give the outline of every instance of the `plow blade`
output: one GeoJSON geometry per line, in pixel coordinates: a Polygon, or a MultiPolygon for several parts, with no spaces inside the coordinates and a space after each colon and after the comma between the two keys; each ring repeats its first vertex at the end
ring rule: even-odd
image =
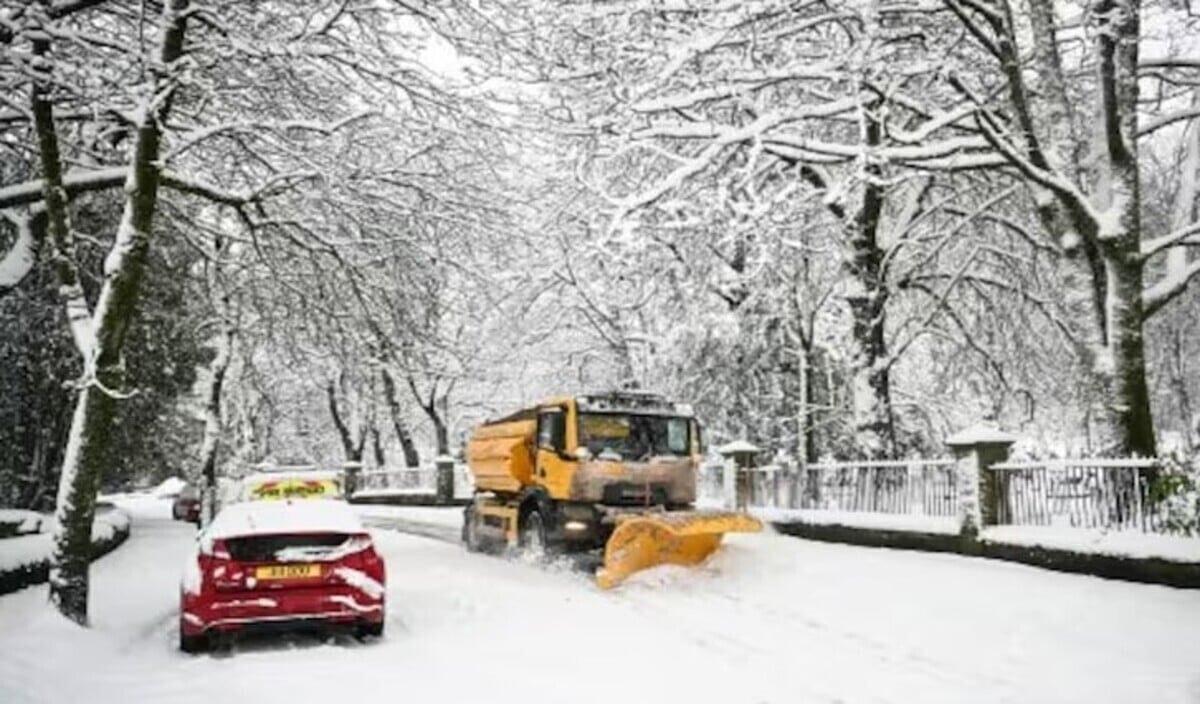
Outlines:
{"type": "Polygon", "coordinates": [[[661,564],[697,565],[718,549],[725,532],[759,532],[762,528],[761,522],[745,514],[722,512],[679,512],[676,513],[621,516],[605,547],[603,567],[596,574],[597,584],[603,589],[614,587],[634,572],[661,564]]]}

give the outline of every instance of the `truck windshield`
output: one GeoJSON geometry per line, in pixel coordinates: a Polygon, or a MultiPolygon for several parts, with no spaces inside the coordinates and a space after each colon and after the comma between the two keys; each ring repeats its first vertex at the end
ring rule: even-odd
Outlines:
{"type": "Polygon", "coordinates": [[[690,450],[689,423],[688,418],[610,413],[580,413],[579,418],[579,443],[595,457],[605,452],[619,455],[623,460],[642,461],[655,456],[686,456],[690,450]]]}

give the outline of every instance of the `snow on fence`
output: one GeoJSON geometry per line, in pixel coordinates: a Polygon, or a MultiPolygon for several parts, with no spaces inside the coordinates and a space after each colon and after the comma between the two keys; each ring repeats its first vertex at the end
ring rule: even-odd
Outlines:
{"type": "MultiPolygon", "coordinates": [[[[1147,477],[1163,465],[1156,459],[1056,459],[991,463],[979,466],[992,485],[985,493],[968,492],[992,505],[986,525],[1040,526],[1083,529],[1128,530],[1160,534],[1187,533],[1189,529],[1170,519],[1161,496],[1156,500],[1147,477]]],[[[829,462],[808,465],[803,471],[788,463],[745,469],[745,505],[752,510],[794,510],[823,513],[821,520],[848,513],[869,520],[869,515],[956,518],[971,505],[961,503],[960,471],[955,459],[829,462]]],[[[697,488],[701,504],[735,506],[737,489],[732,476],[732,461],[707,463],[701,470],[697,488]]]]}
{"type": "MultiPolygon", "coordinates": [[[[357,488],[353,495],[359,497],[401,495],[406,494],[427,495],[436,493],[438,472],[436,463],[429,462],[419,467],[386,468],[364,470],[358,473],[357,488]]],[[[467,466],[462,463],[454,463],[454,494],[456,498],[467,498],[473,494],[473,481],[467,466]]]]}
{"type": "MultiPolygon", "coordinates": [[[[879,513],[952,517],[958,513],[958,495],[956,483],[955,461],[951,459],[932,459],[817,463],[808,465],[803,470],[785,465],[771,465],[749,470],[748,504],[752,508],[772,508],[879,513]]],[[[702,499],[710,503],[728,503],[732,500],[724,478],[725,464],[711,464],[704,467],[698,490],[702,499]]]]}
{"type": "Polygon", "coordinates": [[[1159,533],[1174,532],[1157,504],[1150,496],[1148,474],[1158,468],[1158,461],[1153,459],[1057,459],[1000,463],[991,466],[990,471],[995,473],[997,497],[997,523],[1003,525],[1029,525],[1136,530],[1159,533]]]}

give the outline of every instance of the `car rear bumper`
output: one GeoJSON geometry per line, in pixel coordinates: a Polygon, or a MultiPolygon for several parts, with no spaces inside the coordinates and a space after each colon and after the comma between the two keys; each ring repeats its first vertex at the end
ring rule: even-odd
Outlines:
{"type": "Polygon", "coordinates": [[[227,632],[274,626],[285,628],[308,624],[350,625],[381,623],[384,617],[384,602],[382,598],[375,599],[352,587],[339,586],[316,589],[264,590],[249,592],[226,592],[185,597],[181,609],[181,630],[185,636],[195,636],[214,631],[227,632]]]}

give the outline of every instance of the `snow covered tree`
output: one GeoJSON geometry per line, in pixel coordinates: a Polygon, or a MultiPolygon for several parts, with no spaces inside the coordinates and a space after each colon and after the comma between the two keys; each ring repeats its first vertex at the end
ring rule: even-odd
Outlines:
{"type": "MultiPolygon", "coordinates": [[[[163,209],[160,186],[234,211],[242,224],[237,232],[217,232],[233,246],[253,251],[266,270],[307,257],[312,264],[358,265],[354,258],[339,256],[354,243],[336,240],[329,215],[352,202],[363,224],[354,234],[370,237],[386,228],[405,228],[401,208],[412,218],[429,184],[438,184],[438,175],[421,171],[427,158],[471,120],[484,98],[440,89],[438,76],[421,65],[437,19],[421,8],[384,8],[373,2],[239,3],[192,4],[179,0],[156,6],[158,32],[145,33],[148,17],[136,2],[106,2],[8,4],[0,8],[6,52],[0,71],[6,94],[28,96],[28,108],[10,103],[5,124],[28,129],[42,176],[0,189],[0,205],[18,225],[16,239],[3,259],[1,289],[25,278],[39,252],[55,262],[60,295],[84,368],[58,494],[59,522],[51,590],[57,606],[74,621],[86,622],[87,565],[93,507],[116,405],[126,394],[125,344],[163,209]],[[117,192],[124,185],[124,212],[105,269],[105,281],[94,303],[83,294],[70,201],[83,192],[117,192]],[[360,138],[350,141],[351,161],[333,163],[330,152],[311,149],[316,142],[334,141],[352,128],[360,138]],[[403,203],[371,223],[371,204],[403,203]],[[312,197],[323,192],[336,195],[324,204],[312,197]],[[359,126],[367,115],[374,116],[368,129],[359,126]]],[[[202,250],[210,250],[209,232],[199,225],[182,230],[202,250]]],[[[276,283],[285,290],[295,282],[281,276],[276,283]]]]}
{"type": "Polygon", "coordinates": [[[1156,446],[1146,369],[1145,322],[1181,293],[1200,271],[1200,265],[1177,266],[1165,275],[1151,278],[1147,265],[1173,249],[1195,243],[1198,224],[1185,216],[1175,229],[1151,236],[1144,232],[1143,158],[1145,141],[1162,128],[1194,114],[1194,108],[1170,97],[1160,102],[1167,110],[1147,121],[1143,115],[1143,81],[1170,80],[1170,73],[1192,70],[1192,59],[1143,55],[1146,27],[1162,28],[1167,22],[1188,21],[1180,10],[1136,0],[1105,0],[1076,7],[1065,3],[945,0],[989,62],[986,68],[950,73],[948,80],[967,101],[987,142],[1036,190],[1037,207],[1046,231],[1087,273],[1093,332],[1083,351],[1103,389],[1113,451],[1153,456],[1156,446]]]}

